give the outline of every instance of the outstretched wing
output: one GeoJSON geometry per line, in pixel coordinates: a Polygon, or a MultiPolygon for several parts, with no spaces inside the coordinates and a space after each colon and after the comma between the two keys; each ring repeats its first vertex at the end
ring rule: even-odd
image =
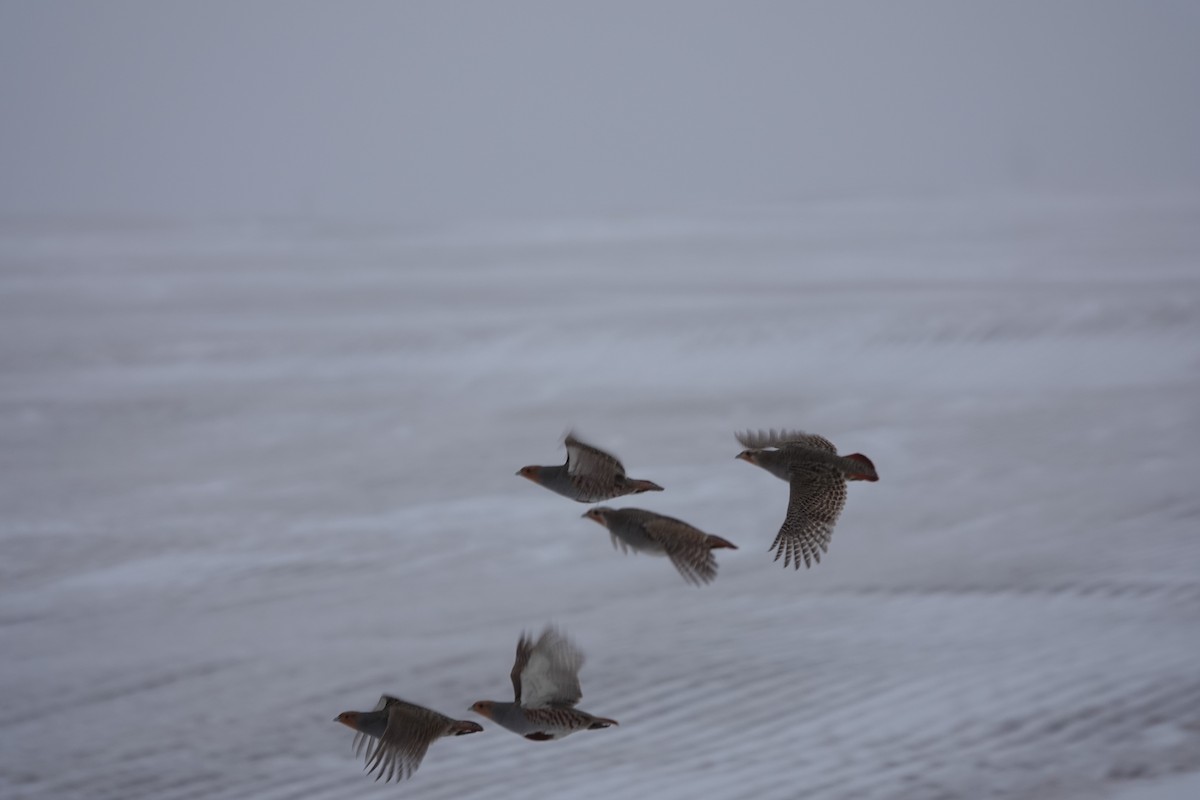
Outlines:
{"type": "Polygon", "coordinates": [[[565,437],[565,445],[567,449],[567,471],[573,477],[583,477],[600,483],[607,486],[619,478],[625,478],[625,470],[620,461],[609,453],[581,441],[571,432],[565,437]]]}
{"type": "Polygon", "coordinates": [[[685,580],[695,585],[699,585],[711,582],[717,575],[717,563],[706,534],[686,523],[669,517],[660,517],[643,522],[643,528],[647,536],[660,544],[668,557],[685,580]]]}
{"type": "Polygon", "coordinates": [[[521,675],[529,661],[533,646],[533,640],[527,635],[522,633],[517,645],[515,660],[510,675],[514,691],[514,702],[520,705],[522,696],[522,688],[521,675]]]}
{"type": "Polygon", "coordinates": [[[796,430],[782,430],[778,431],[771,429],[767,431],[748,431],[735,433],[737,440],[745,447],[753,449],[760,449],[772,447],[780,447],[786,444],[792,443],[837,454],[836,447],[827,439],[818,435],[796,430]]]}
{"type": "Polygon", "coordinates": [[[836,521],[844,506],[847,496],[846,483],[840,472],[833,465],[807,464],[791,468],[789,503],[785,520],[771,548],[775,553],[775,561],[784,556],[785,567],[792,563],[797,570],[802,557],[807,568],[815,561],[819,564],[821,552],[827,551],[836,521]]]}
{"type": "Polygon", "coordinates": [[[368,747],[365,768],[369,773],[376,774],[376,780],[383,779],[387,781],[406,779],[416,772],[431,743],[445,734],[452,720],[437,712],[387,695],[381,698],[380,705],[388,711],[387,727],[379,738],[369,737],[374,747],[368,747]]]}
{"type": "Polygon", "coordinates": [[[523,699],[520,706],[527,708],[556,707],[571,707],[578,703],[582,696],[578,675],[584,660],[583,652],[561,633],[553,628],[547,628],[532,647],[520,676],[523,699]]]}

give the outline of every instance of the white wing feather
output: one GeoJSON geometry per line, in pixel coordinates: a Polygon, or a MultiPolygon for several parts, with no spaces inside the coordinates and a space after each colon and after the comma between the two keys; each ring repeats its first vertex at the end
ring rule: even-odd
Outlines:
{"type": "Polygon", "coordinates": [[[584,661],[583,652],[561,633],[552,628],[547,628],[537,641],[521,674],[522,698],[521,705],[528,708],[535,708],[551,706],[574,706],[582,697],[578,674],[584,661]]]}

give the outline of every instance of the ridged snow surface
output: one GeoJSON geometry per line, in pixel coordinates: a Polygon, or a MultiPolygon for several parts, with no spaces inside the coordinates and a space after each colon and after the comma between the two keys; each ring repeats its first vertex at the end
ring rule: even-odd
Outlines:
{"type": "Polygon", "coordinates": [[[1178,197],[1118,200],[1021,198],[975,203],[861,203],[679,219],[414,231],[374,225],[193,225],[12,221],[0,225],[0,790],[2,798],[709,798],[1118,798],[1195,796],[1200,734],[1200,201],[1178,197]],[[553,743],[530,743],[484,721],[485,733],[437,742],[412,781],[374,785],[351,753],[351,732],[331,720],[341,710],[370,708],[383,691],[468,719],[474,700],[504,699],[517,635],[559,623],[586,651],[581,708],[622,724],[553,743]],[[622,457],[631,475],[661,483],[666,491],[612,502],[678,516],[741,547],[718,552],[719,578],[706,588],[687,586],[666,560],[620,554],[578,505],[514,476],[520,466],[561,462],[567,428],[622,457]],[[874,459],[881,481],[854,484],[828,554],[813,570],[785,570],[766,552],[785,514],[787,485],[735,458],[737,428],[805,428],[874,459]]]}

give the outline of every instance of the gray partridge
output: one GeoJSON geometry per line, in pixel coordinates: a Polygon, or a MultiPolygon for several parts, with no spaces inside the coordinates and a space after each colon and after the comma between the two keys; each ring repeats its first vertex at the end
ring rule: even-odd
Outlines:
{"type": "Polygon", "coordinates": [[[356,756],[365,750],[365,769],[376,774],[376,780],[386,777],[386,781],[406,779],[415,773],[432,742],[439,738],[481,732],[483,727],[473,721],[455,720],[430,709],[384,694],[371,712],[346,711],[340,714],[334,720],[355,730],[354,747],[356,756]]]}
{"type": "Polygon", "coordinates": [[[606,507],[594,507],[582,516],[604,525],[610,532],[614,546],[624,550],[667,556],[686,581],[697,585],[710,582],[716,577],[717,565],[713,550],[720,548],[737,549],[735,545],[720,537],[706,533],[680,520],[653,512],[634,508],[614,509],[606,507]]]}
{"type": "Polygon", "coordinates": [[[526,466],[516,473],[552,491],[579,502],[588,503],[600,502],[625,495],[651,491],[663,491],[662,487],[650,481],[628,478],[621,462],[612,455],[577,439],[573,433],[568,433],[565,439],[567,459],[563,465],[543,466],[526,466]]]}
{"type": "Polygon", "coordinates": [[[480,701],[473,704],[471,710],[532,741],[546,741],[563,738],[577,731],[601,729],[619,724],[614,720],[595,716],[575,708],[582,696],[578,676],[585,657],[576,645],[555,629],[548,626],[536,642],[523,633],[518,642],[515,661],[510,675],[514,691],[514,702],[480,701]]]}
{"type": "Polygon", "coordinates": [[[851,480],[878,481],[878,475],[873,463],[863,454],[838,455],[836,447],[824,437],[798,431],[770,431],[736,433],[737,440],[747,448],[736,457],[762,468],[790,484],[790,496],[785,520],[770,549],[775,552],[775,560],[784,557],[785,567],[792,563],[797,570],[802,558],[807,568],[820,560],[821,552],[827,552],[833,529],[847,498],[846,481],[851,480]]]}

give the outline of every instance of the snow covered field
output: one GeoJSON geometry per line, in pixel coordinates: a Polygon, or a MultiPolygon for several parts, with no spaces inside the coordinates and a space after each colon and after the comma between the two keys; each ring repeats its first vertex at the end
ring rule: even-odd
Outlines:
{"type": "Polygon", "coordinates": [[[970,203],[851,203],[696,218],[414,231],[367,225],[198,226],[5,222],[0,235],[0,798],[642,797],[769,798],[1194,798],[1200,747],[1200,198],[1135,199],[1026,198],[970,203]],[[587,651],[581,708],[620,720],[621,727],[534,745],[488,723],[482,735],[436,742],[415,778],[400,786],[371,783],[351,754],[351,733],[331,720],[388,692],[467,719],[472,701],[504,698],[517,634],[559,622],[587,651]],[[676,515],[741,546],[718,554],[720,577],[700,590],[686,585],[665,560],[620,555],[577,505],[513,476],[523,464],[556,463],[567,426],[621,456],[632,475],[660,482],[667,491],[614,502],[676,515]],[[875,460],[881,482],[854,485],[827,558],[811,571],[785,571],[766,553],[786,507],[786,485],[736,459],[735,428],[806,427],[875,460]]]}

